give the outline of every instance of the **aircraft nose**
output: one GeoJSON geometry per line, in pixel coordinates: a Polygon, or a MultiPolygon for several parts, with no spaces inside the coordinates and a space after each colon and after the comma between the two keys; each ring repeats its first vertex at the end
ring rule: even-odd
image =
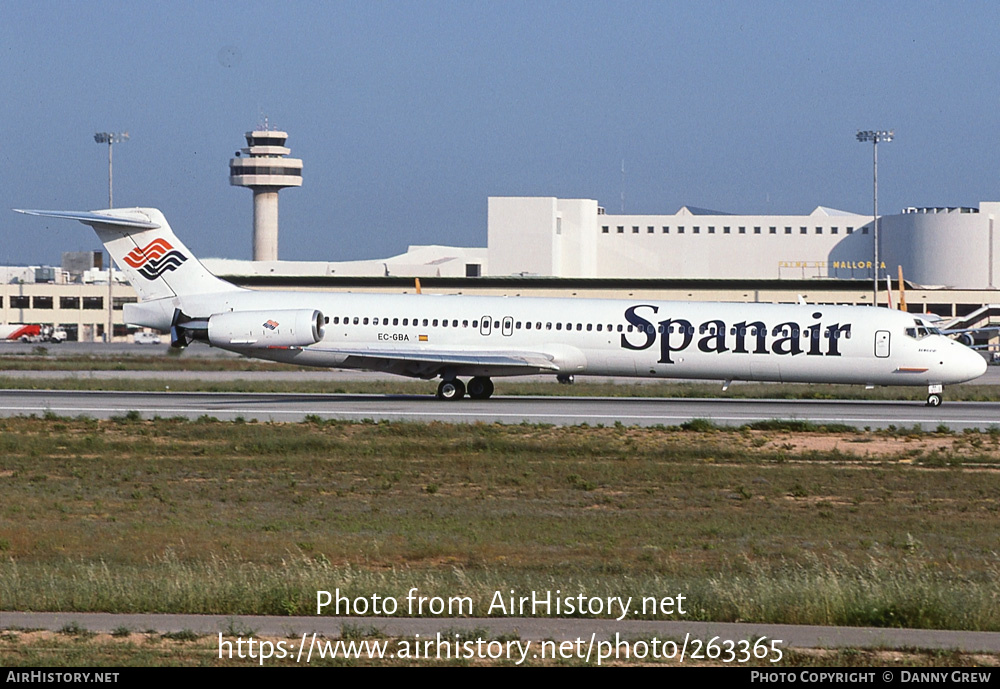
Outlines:
{"type": "Polygon", "coordinates": [[[986,359],[977,352],[973,350],[969,350],[968,353],[970,355],[970,363],[969,367],[970,371],[970,379],[979,377],[985,374],[988,365],[986,359]]]}
{"type": "Polygon", "coordinates": [[[946,354],[942,362],[946,377],[950,377],[954,383],[969,381],[979,377],[987,371],[987,363],[983,356],[977,352],[953,340],[949,344],[946,354]]]}

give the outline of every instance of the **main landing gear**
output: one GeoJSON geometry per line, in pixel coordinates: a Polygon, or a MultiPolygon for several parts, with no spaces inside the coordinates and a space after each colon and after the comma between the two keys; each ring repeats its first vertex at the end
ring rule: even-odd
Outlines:
{"type": "Polygon", "coordinates": [[[941,405],[943,400],[943,385],[929,385],[928,388],[927,406],[933,407],[937,407],[941,405]]]}
{"type": "Polygon", "coordinates": [[[438,399],[451,401],[463,399],[467,391],[470,398],[479,400],[491,398],[495,388],[491,379],[487,377],[474,377],[469,381],[467,386],[457,379],[442,380],[438,387],[437,394],[438,399]]]}

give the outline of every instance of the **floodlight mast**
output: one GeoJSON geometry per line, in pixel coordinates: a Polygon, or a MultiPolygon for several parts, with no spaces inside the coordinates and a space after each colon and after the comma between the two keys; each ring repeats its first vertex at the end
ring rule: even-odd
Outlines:
{"type": "MultiPolygon", "coordinates": [[[[123,142],[129,139],[128,131],[119,133],[105,132],[99,132],[94,134],[95,143],[108,143],[108,209],[113,208],[113,179],[112,154],[113,144],[123,142]]],[[[108,324],[105,339],[108,343],[112,342],[113,334],[113,262],[109,251],[108,272],[108,324]]]]}
{"type": "Polygon", "coordinates": [[[873,197],[874,201],[873,216],[873,235],[874,252],[873,275],[873,306],[878,306],[879,292],[879,227],[878,204],[878,178],[877,174],[878,166],[878,143],[883,142],[891,142],[894,137],[894,130],[859,130],[856,135],[857,141],[864,143],[871,142],[873,146],[873,197]]]}
{"type": "Polygon", "coordinates": [[[95,143],[108,143],[108,196],[109,198],[108,207],[113,209],[113,189],[112,182],[113,178],[112,171],[112,154],[113,144],[123,142],[129,139],[128,131],[119,133],[99,132],[94,134],[95,143]]]}

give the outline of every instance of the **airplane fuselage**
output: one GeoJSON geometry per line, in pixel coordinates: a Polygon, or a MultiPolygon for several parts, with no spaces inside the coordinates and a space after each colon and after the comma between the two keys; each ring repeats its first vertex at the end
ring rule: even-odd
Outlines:
{"type": "MultiPolygon", "coordinates": [[[[928,385],[958,383],[978,376],[986,366],[981,356],[949,338],[929,332],[918,338],[906,332],[915,328],[912,314],[872,307],[680,302],[605,299],[356,294],[308,292],[247,291],[183,299],[181,307],[186,313],[212,314],[227,311],[282,309],[291,304],[317,309],[328,319],[321,341],[301,348],[265,349],[235,345],[224,348],[263,358],[311,366],[352,368],[358,356],[337,350],[401,350],[489,352],[543,352],[556,368],[531,371],[494,364],[452,366],[449,375],[498,376],[550,371],[559,374],[789,382],[821,382],[878,385],[928,385]]],[[[398,361],[375,367],[406,376],[434,377],[442,371],[398,361]]],[[[370,359],[356,367],[372,368],[370,359]]]]}

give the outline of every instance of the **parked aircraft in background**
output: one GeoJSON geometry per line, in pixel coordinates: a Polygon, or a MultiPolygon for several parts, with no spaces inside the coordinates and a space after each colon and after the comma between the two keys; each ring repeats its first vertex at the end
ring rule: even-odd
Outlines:
{"type": "Polygon", "coordinates": [[[871,307],[552,298],[359,294],[252,290],[240,288],[212,275],[174,234],[160,211],[148,207],[87,212],[21,211],[28,214],[78,220],[93,227],[138,294],[141,302],[123,307],[127,324],[169,331],[175,348],[196,341],[254,357],[306,366],[370,369],[424,379],[440,378],[438,397],[450,400],[491,397],[494,377],[550,373],[565,381],[576,375],[615,376],[755,381],[927,386],[929,406],[941,404],[943,386],[976,378],[987,370],[984,357],[942,334],[921,317],[894,310],[871,307]]]}

